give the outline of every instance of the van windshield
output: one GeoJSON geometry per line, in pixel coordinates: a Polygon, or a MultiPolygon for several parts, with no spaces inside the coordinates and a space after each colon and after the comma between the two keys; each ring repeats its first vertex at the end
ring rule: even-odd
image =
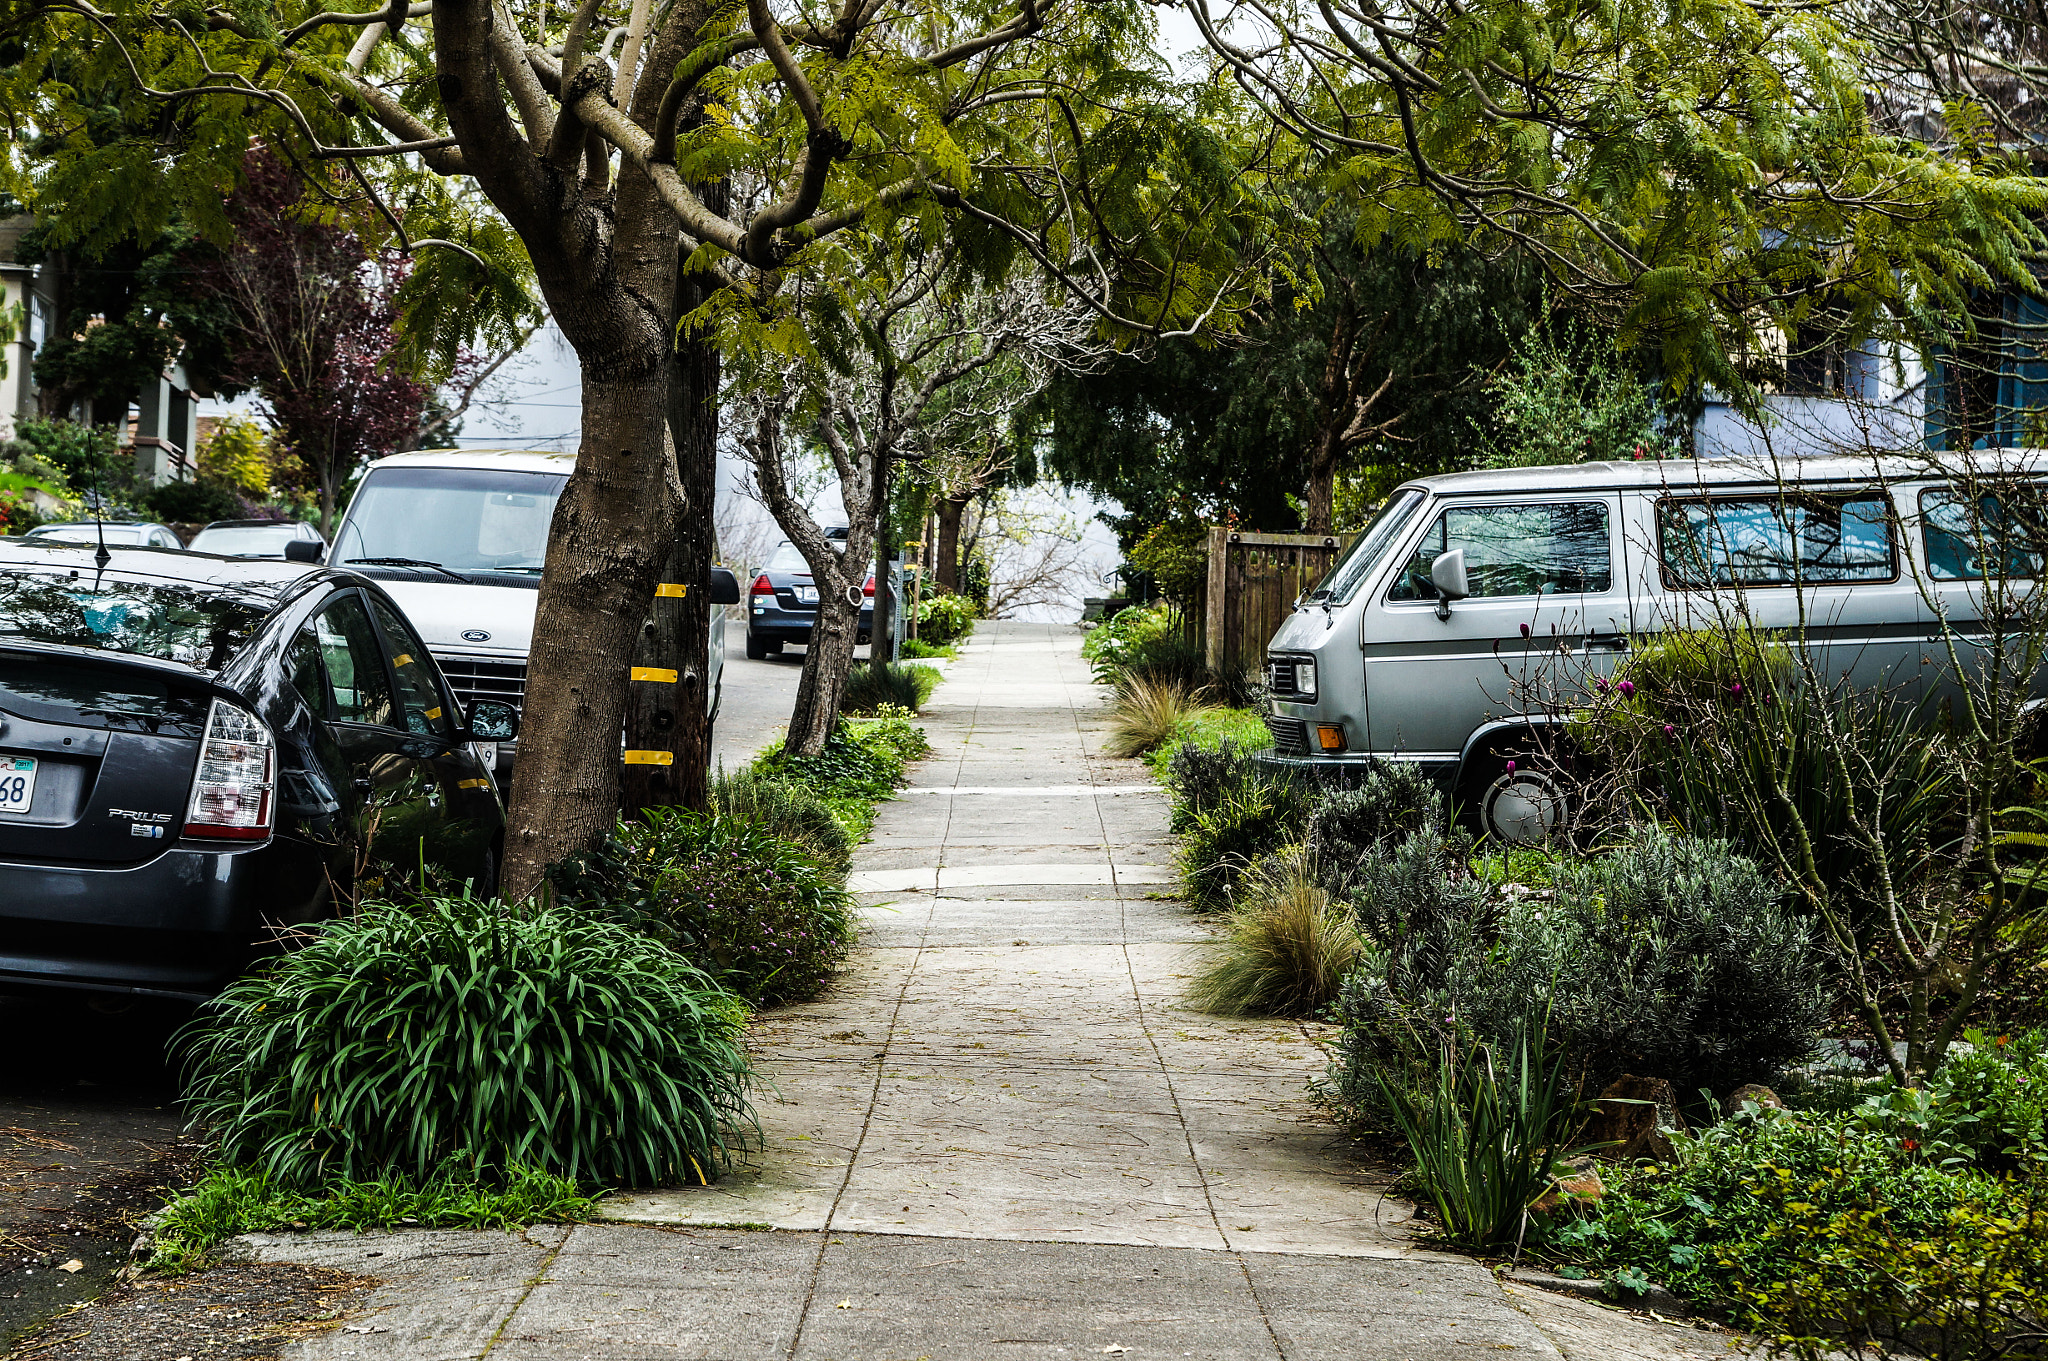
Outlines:
{"type": "Polygon", "coordinates": [[[1346,605],[1385,557],[1391,545],[1401,538],[1406,527],[1426,497],[1420,489],[1410,488],[1399,492],[1389,499],[1355,540],[1345,555],[1306,599],[1307,604],[1346,605]]]}
{"type": "Polygon", "coordinates": [[[332,561],[335,565],[407,558],[455,571],[512,572],[537,576],[542,571],[552,516],[567,475],[490,469],[391,467],[368,472],[337,537],[332,561]]]}

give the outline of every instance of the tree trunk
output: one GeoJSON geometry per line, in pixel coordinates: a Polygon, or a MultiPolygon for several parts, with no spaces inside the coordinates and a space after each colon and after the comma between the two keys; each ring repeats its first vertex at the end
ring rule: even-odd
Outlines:
{"type": "Polygon", "coordinates": [[[960,589],[960,532],[965,509],[971,496],[963,493],[939,499],[937,508],[938,528],[936,538],[935,578],[938,584],[949,592],[958,593],[960,589]]]}
{"type": "Polygon", "coordinates": [[[870,666],[881,667],[895,662],[894,621],[899,604],[891,584],[891,561],[896,553],[894,525],[890,507],[889,488],[892,460],[886,451],[876,456],[872,501],[876,523],[874,565],[875,590],[870,643],[870,666]]]}
{"type": "Polygon", "coordinates": [[[817,578],[820,589],[820,607],[806,654],[786,739],[786,749],[792,753],[807,755],[821,751],[838,717],[844,684],[851,667],[857,629],[859,605],[848,603],[848,588],[856,600],[860,594],[860,580],[848,583],[843,575],[834,588],[828,588],[822,576],[817,578]]]}
{"type": "Polygon", "coordinates": [[[1334,530],[1334,481],[1344,433],[1351,416],[1351,359],[1357,325],[1348,308],[1340,308],[1318,388],[1318,418],[1311,448],[1305,500],[1304,533],[1329,535],[1334,530]]]}

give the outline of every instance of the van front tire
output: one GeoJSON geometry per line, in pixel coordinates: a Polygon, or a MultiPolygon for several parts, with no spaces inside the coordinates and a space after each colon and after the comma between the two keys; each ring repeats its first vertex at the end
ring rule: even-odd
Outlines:
{"type": "Polygon", "coordinates": [[[1469,804],[1486,839],[1508,846],[1539,846],[1562,841],[1569,835],[1572,812],[1571,790],[1542,757],[1526,752],[1508,752],[1489,756],[1481,767],[1468,773],[1469,804]]]}

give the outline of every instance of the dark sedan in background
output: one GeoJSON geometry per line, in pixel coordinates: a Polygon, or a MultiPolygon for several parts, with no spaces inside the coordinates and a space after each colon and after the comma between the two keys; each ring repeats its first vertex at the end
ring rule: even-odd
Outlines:
{"type": "Polygon", "coordinates": [[[510,736],[511,710],[486,703],[463,715],[427,649],[382,589],[353,573],[144,548],[99,550],[46,540],[0,539],[0,989],[52,988],[193,998],[208,996],[295,928],[350,910],[355,901],[403,886],[494,888],[503,831],[503,807],[473,742],[510,736]]]}
{"type": "MultiPolygon", "coordinates": [[[[747,599],[746,656],[757,661],[781,653],[786,643],[808,644],[818,611],[820,597],[809,565],[795,545],[785,542],[775,550],[754,581],[747,599]]],[[[873,615],[874,579],[871,571],[864,586],[864,599],[857,626],[856,643],[865,645],[870,640],[873,615]]],[[[826,531],[835,549],[843,552],[846,531],[842,528],[826,531]]]]}

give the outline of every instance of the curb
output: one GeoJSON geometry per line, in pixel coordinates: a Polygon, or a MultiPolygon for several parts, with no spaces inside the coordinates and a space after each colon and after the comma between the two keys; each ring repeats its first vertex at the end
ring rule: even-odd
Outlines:
{"type": "Polygon", "coordinates": [[[1649,1309],[1665,1317],[1680,1318],[1711,1317],[1659,1285],[1652,1284],[1646,1292],[1629,1292],[1620,1298],[1610,1294],[1599,1278],[1572,1279],[1547,1272],[1524,1269],[1502,1273],[1502,1279],[1507,1282],[1564,1294],[1570,1294],[1612,1307],[1635,1310],[1649,1309]]]}

